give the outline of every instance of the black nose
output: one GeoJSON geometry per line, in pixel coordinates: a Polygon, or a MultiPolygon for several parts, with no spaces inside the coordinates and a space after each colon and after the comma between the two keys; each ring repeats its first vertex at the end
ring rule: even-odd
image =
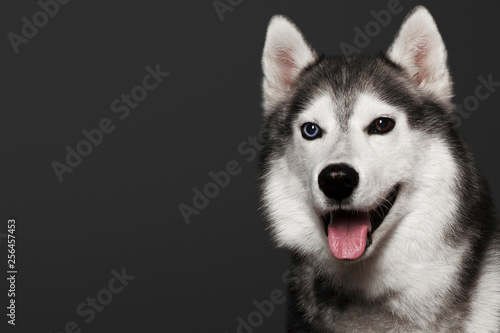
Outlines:
{"type": "Polygon", "coordinates": [[[318,177],[318,183],[320,188],[327,197],[340,201],[349,197],[359,182],[359,175],[353,168],[346,164],[332,164],[322,170],[318,177]]]}

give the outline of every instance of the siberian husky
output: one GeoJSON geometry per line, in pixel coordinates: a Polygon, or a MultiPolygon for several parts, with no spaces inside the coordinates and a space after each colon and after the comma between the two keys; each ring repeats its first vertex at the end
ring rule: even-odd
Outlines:
{"type": "Polygon", "coordinates": [[[451,80],[447,64],[447,51],[431,14],[424,7],[416,7],[407,17],[387,53],[373,56],[331,57],[318,56],[295,25],[283,16],[273,16],[268,27],[262,62],[265,139],[261,170],[261,197],[270,232],[277,245],[290,250],[292,261],[289,290],[288,332],[500,332],[500,239],[488,186],[477,170],[471,154],[454,127],[451,80]]]}

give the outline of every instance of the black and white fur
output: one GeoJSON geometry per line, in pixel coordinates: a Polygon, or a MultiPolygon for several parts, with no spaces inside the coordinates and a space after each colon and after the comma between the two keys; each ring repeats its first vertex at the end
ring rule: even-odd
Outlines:
{"type": "Polygon", "coordinates": [[[425,8],[417,7],[409,14],[387,53],[373,56],[321,57],[309,46],[296,26],[283,16],[274,16],[269,24],[263,55],[263,100],[266,143],[262,158],[261,183],[262,202],[272,236],[278,246],[289,249],[292,254],[292,271],[289,284],[288,332],[500,332],[500,239],[488,186],[478,172],[470,152],[453,126],[452,85],[447,65],[447,52],[433,18],[425,8]],[[349,261],[337,259],[330,252],[322,218],[326,212],[339,208],[328,202],[318,186],[318,173],[330,163],[348,163],[359,172],[359,184],[346,205],[348,209],[364,211],[380,205],[394,186],[399,185],[396,201],[372,237],[373,242],[359,259],[349,261]],[[368,135],[364,129],[379,116],[390,116],[397,124],[387,135],[368,135]],[[305,141],[300,132],[301,124],[311,121],[320,125],[325,133],[319,140],[305,141]]]}

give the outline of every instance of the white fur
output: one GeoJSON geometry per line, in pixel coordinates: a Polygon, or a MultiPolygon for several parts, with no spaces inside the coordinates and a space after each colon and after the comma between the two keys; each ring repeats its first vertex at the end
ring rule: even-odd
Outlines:
{"type": "Polygon", "coordinates": [[[447,52],[444,43],[433,18],[426,8],[422,7],[417,7],[411,16],[406,19],[387,54],[390,59],[402,66],[415,81],[426,93],[430,94],[438,100],[449,106],[451,102],[452,94],[452,85],[447,65],[447,52]]]}
{"type": "Polygon", "coordinates": [[[292,170],[285,157],[278,160],[274,161],[269,173],[265,176],[265,189],[263,194],[268,210],[269,218],[276,222],[271,225],[273,234],[278,246],[297,250],[298,251],[320,257],[325,255],[324,248],[328,248],[326,237],[324,237],[322,222],[316,212],[312,207],[308,198],[307,188],[301,185],[302,181],[299,177],[296,170],[292,170]]]}
{"type": "Polygon", "coordinates": [[[423,327],[433,322],[442,306],[439,296],[453,289],[461,257],[468,249],[452,250],[444,240],[446,230],[453,222],[457,201],[455,197],[457,170],[449,148],[440,138],[426,135],[409,127],[404,113],[369,94],[362,94],[357,98],[347,132],[341,131],[335,116],[335,105],[332,98],[327,92],[312,101],[310,105],[298,118],[294,126],[293,139],[283,158],[273,161],[268,175],[264,175],[265,183],[264,200],[269,206],[270,217],[273,221],[273,233],[279,245],[322,258],[324,270],[334,272],[345,287],[353,291],[359,290],[374,299],[390,291],[400,293],[400,297],[392,301],[390,310],[399,315],[410,315],[412,321],[423,327]],[[320,216],[331,207],[327,207],[317,183],[317,177],[322,168],[330,163],[347,163],[357,170],[361,180],[353,196],[352,209],[368,210],[378,206],[394,185],[400,182],[401,188],[396,202],[382,224],[373,235],[373,243],[363,255],[363,259],[349,265],[339,261],[331,256],[320,216]],[[396,120],[395,130],[386,135],[368,135],[364,129],[374,120],[382,115],[396,120]],[[309,121],[317,123],[324,131],[322,139],[310,141],[304,140],[300,133],[300,125],[309,121]]]}
{"type": "Polygon", "coordinates": [[[497,269],[496,271],[495,269],[500,261],[500,253],[493,253],[489,251],[493,254],[486,261],[479,273],[481,277],[475,291],[472,301],[472,307],[467,328],[467,332],[478,332],[497,333],[487,328],[494,327],[500,321],[498,309],[500,308],[500,276],[497,269]]]}
{"type": "Polygon", "coordinates": [[[265,114],[269,113],[277,103],[284,100],[288,91],[302,69],[311,63],[316,59],[316,54],[306,42],[301,33],[295,25],[283,16],[276,15],[272,18],[268,26],[262,61],[262,65],[264,74],[263,89],[264,95],[263,97],[265,114]]]}
{"type": "MultiPolygon", "coordinates": [[[[383,306],[396,317],[413,323],[419,332],[436,332],[435,325],[443,308],[455,306],[441,303],[451,298],[447,294],[457,294],[457,277],[464,257],[470,255],[472,245],[467,242],[453,247],[445,239],[456,221],[459,168],[452,154],[452,150],[443,138],[409,127],[406,112],[385,102],[372,93],[365,92],[357,96],[347,123],[340,123],[341,106],[336,105],[335,95],[329,91],[319,91],[291,125],[293,133],[284,153],[270,156],[267,173],[263,175],[263,197],[271,223],[271,231],[278,245],[309,255],[322,265],[320,269],[331,274],[349,293],[360,292],[374,301],[388,295],[395,295],[383,306]],[[321,216],[339,207],[331,207],[318,185],[317,177],[324,167],[336,163],[347,163],[359,173],[359,184],[353,193],[351,206],[342,208],[367,211],[378,207],[397,183],[401,185],[396,201],[380,227],[372,235],[373,243],[360,258],[348,263],[334,258],[330,251],[321,216]],[[392,131],[384,135],[369,135],[365,129],[378,117],[389,117],[397,123],[392,131]],[[315,140],[303,140],[300,126],[307,122],[317,123],[323,130],[323,136],[315,140]]],[[[420,7],[406,20],[388,53],[389,57],[404,68],[419,86],[423,94],[429,94],[447,106],[450,102],[452,87],[446,63],[446,50],[433,19],[425,8],[420,7]]],[[[314,60],[316,56],[295,26],[283,17],[276,17],[270,22],[263,59],[265,116],[277,104],[285,100],[293,82],[302,69],[314,60]],[[291,56],[284,63],[281,55],[284,50],[291,56]]],[[[472,310],[468,319],[467,332],[485,332],[499,322],[500,292],[500,277],[497,272],[500,253],[496,253],[482,265],[481,277],[471,302],[472,310]]],[[[331,324],[346,323],[345,332],[360,315],[381,320],[379,309],[353,307],[331,324]]],[[[454,326],[439,327],[439,332],[453,331],[454,326]]],[[[453,318],[447,318],[446,323],[453,326],[453,318]]]]}

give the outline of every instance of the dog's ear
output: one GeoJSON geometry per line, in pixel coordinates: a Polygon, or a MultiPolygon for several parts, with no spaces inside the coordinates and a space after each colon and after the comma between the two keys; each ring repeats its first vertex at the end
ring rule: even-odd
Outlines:
{"type": "Polygon", "coordinates": [[[297,78],[302,69],[316,60],[316,54],[307,43],[298,28],[288,19],[283,16],[276,15],[271,19],[267,31],[266,39],[262,59],[263,74],[264,72],[263,87],[264,113],[268,115],[275,105],[286,98],[287,94],[297,78]]]}
{"type": "Polygon", "coordinates": [[[392,45],[388,50],[387,55],[391,60],[400,65],[423,90],[446,104],[450,104],[452,95],[452,84],[447,64],[447,52],[444,43],[433,18],[425,7],[418,6],[409,14],[403,23],[392,45]]]}

